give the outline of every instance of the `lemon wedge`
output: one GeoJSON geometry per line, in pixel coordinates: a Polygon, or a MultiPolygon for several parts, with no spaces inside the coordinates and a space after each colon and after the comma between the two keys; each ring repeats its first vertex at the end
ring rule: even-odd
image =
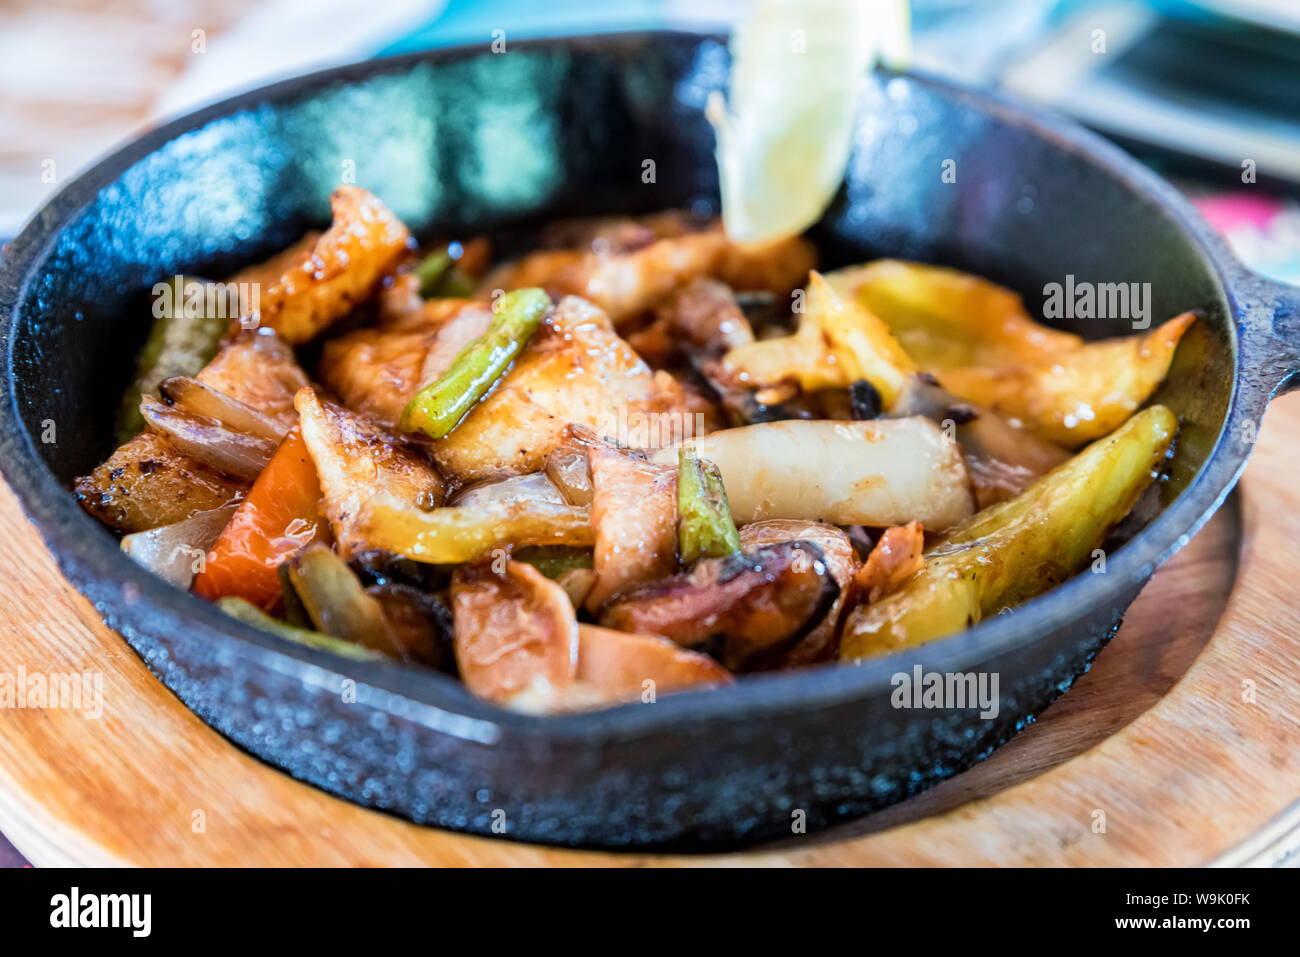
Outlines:
{"type": "Polygon", "coordinates": [[[732,37],[729,103],[714,91],[705,111],[715,129],[724,225],[729,237],[740,243],[758,245],[799,234],[819,218],[840,186],[849,154],[859,96],[870,67],[878,57],[894,67],[904,66],[910,50],[908,0],[754,0],[749,16],[738,25],[732,37]]]}

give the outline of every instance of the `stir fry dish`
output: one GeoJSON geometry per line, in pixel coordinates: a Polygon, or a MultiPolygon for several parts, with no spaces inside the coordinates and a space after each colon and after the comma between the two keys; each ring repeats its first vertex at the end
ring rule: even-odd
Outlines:
{"type": "Polygon", "coordinates": [[[496,265],[486,236],[416,245],[403,224],[371,193],[348,185],[332,195],[333,224],[225,283],[255,290],[251,308],[215,319],[207,280],[178,277],[150,332],[120,410],[118,449],[74,488],[84,508],[120,534],[123,551],[158,575],[279,638],[355,660],[391,659],[457,676],[474,695],[509,709],[548,713],[599,707],[694,687],[727,685],[750,673],[892,654],[953,633],[1028,600],[1083,570],[1160,474],[1179,425],[1173,413],[1147,401],[1165,376],[1191,313],[1130,337],[1091,342],[1035,322],[1017,295],[973,275],[923,264],[887,260],[821,273],[816,248],[803,237],[752,247],[732,242],[718,223],[679,213],[554,223],[536,235],[522,257],[496,265]]]}

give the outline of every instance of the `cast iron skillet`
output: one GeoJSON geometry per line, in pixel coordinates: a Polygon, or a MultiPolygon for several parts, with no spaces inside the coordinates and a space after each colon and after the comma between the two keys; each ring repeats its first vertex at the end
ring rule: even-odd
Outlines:
{"type": "MultiPolygon", "coordinates": [[[[449,828],[562,844],[713,846],[789,833],[798,810],[813,827],[891,804],[985,756],[1070,685],[1107,640],[1143,583],[1216,509],[1240,474],[1268,399],[1300,370],[1300,290],[1268,282],[1242,268],[1174,191],[1121,152],[1075,127],[932,79],[878,73],[864,104],[845,187],[815,232],[831,265],[890,255],[956,265],[1015,286],[1037,310],[1047,281],[1151,282],[1155,323],[1190,307],[1204,317],[1184,341],[1161,396],[1183,419],[1178,448],[1152,521],[1108,559],[1105,574],[1083,574],[1019,609],[895,659],[751,678],[732,690],[691,692],[596,713],[540,719],[505,713],[474,699],[453,679],[391,665],[346,663],[241,625],[136,567],[71,497],[68,483],[107,455],[112,411],[147,323],[143,292],[175,271],[218,277],[278,249],[328,218],[327,193],[348,177],[380,194],[417,232],[474,232],[565,215],[711,204],[717,192],[710,131],[700,113],[705,95],[725,80],[726,46],[716,37],[653,33],[519,43],[500,56],[472,46],[362,63],[285,82],[212,106],[146,135],[68,185],[30,223],[6,254],[0,288],[5,365],[0,456],[5,476],[67,575],[181,700],[227,737],[294,775],[355,801],[449,828]],[[987,670],[1000,676],[999,716],[983,721],[974,710],[903,710],[891,706],[891,676],[916,664],[931,672],[987,670]],[[955,160],[956,183],[943,181],[944,160],[955,160]]],[[[1076,324],[1089,338],[1132,332],[1123,319],[1076,324]]]]}

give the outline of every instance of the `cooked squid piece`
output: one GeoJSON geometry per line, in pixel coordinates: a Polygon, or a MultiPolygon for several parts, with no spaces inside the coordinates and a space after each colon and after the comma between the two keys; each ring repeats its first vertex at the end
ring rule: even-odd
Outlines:
{"type": "Polygon", "coordinates": [[[364,508],[382,502],[398,508],[434,509],[442,504],[446,492],[441,478],[421,452],[362,417],[318,397],[310,387],[304,387],[296,397],[303,437],[319,476],[325,508],[341,553],[346,559],[353,550],[369,547],[373,544],[359,525],[364,508]]]}
{"type": "Polygon", "coordinates": [[[925,568],[923,531],[919,523],[913,522],[903,526],[896,526],[885,530],[855,576],[855,583],[865,603],[872,603],[897,590],[910,578],[925,568]]]}
{"type": "Polygon", "coordinates": [[[503,704],[528,689],[541,693],[569,684],[576,676],[578,652],[578,628],[572,604],[563,589],[528,564],[506,559],[500,572],[494,570],[495,560],[463,565],[453,575],[450,594],[455,627],[455,655],[460,677],[474,695],[503,704]]]}
{"type": "Polygon", "coordinates": [[[730,350],[748,345],[754,341],[753,331],[731,288],[718,280],[701,276],[673,293],[656,308],[654,322],[645,329],[628,335],[628,340],[637,353],[653,365],[661,367],[673,360],[719,359],[730,350]]]}
{"type": "Polygon", "coordinates": [[[240,320],[245,326],[273,328],[289,344],[305,343],[334,322],[342,318],[375,290],[376,286],[406,252],[409,235],[405,227],[375,195],[355,186],[340,186],[331,195],[332,224],[309,249],[303,249],[274,280],[260,288],[255,311],[240,320]]]}
{"type": "MultiPolygon", "coordinates": [[[[918,520],[928,529],[942,530],[971,515],[974,507],[968,472],[959,446],[935,423],[922,417],[851,422],[817,421],[781,421],[719,431],[690,442],[700,455],[719,467],[733,516],[741,524],[771,518],[798,519],[844,525],[888,526],[918,520]]],[[[656,462],[671,461],[677,451],[663,449],[651,458],[656,462]]]]}
{"type": "Polygon", "coordinates": [[[714,638],[719,641],[721,662],[731,671],[750,670],[792,648],[828,615],[840,591],[820,548],[809,541],[766,546],[720,558],[701,560],[688,572],[640,585],[620,593],[604,605],[597,619],[604,626],[630,632],[661,635],[687,647],[702,645],[714,638]]]}
{"type": "Polygon", "coordinates": [[[599,442],[588,450],[592,487],[591,525],[593,534],[595,582],[586,600],[587,608],[594,613],[611,595],[633,585],[672,574],[677,568],[678,529],[677,496],[677,470],[670,466],[652,464],[633,454],[599,442]]]}
{"type": "Polygon", "coordinates": [[[687,650],[660,636],[624,633],[577,622],[573,607],[562,588],[525,563],[507,560],[498,572],[490,560],[463,566],[454,575],[451,589],[456,659],[462,679],[473,694],[513,709],[541,713],[581,709],[633,699],[653,702],[659,694],[698,685],[730,683],[732,677],[710,657],[687,650]]]}
{"type": "Polygon", "coordinates": [[[701,276],[715,277],[735,289],[769,290],[783,296],[801,284],[816,261],[815,249],[801,237],[752,248],[730,242],[719,224],[702,230],[663,238],[635,250],[611,253],[586,250],[545,250],[532,253],[489,274],[479,288],[486,294],[497,288],[506,290],[538,286],[556,296],[579,295],[602,309],[617,326],[655,307],[678,288],[701,276]]]}
{"type": "Polygon", "coordinates": [[[1167,408],[1155,405],[1135,415],[1112,435],[1097,441],[1017,497],[984,510],[952,530],[925,553],[925,567],[898,590],[874,603],[857,607],[845,621],[840,649],[841,659],[855,659],[889,653],[956,632],[1004,608],[1015,606],[1049,589],[1083,568],[1107,534],[1132,508],[1140,494],[1150,485],[1174,438],[1178,420],[1167,408]]]}

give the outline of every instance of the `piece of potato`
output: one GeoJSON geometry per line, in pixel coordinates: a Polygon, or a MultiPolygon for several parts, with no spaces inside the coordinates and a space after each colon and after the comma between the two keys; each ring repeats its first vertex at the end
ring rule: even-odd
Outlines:
{"type": "Polygon", "coordinates": [[[958,396],[989,407],[1006,418],[1021,421],[1042,438],[1072,448],[1111,432],[1148,399],[1163,380],[1181,337],[1196,316],[1191,312],[1175,317],[1147,334],[1092,342],[1058,356],[1051,364],[1010,366],[1002,368],[969,367],[948,369],[939,374],[943,385],[958,396]]]}
{"type": "Polygon", "coordinates": [[[603,443],[595,443],[588,450],[593,489],[591,523],[595,547],[593,561],[596,580],[586,599],[587,608],[594,613],[615,593],[633,585],[670,575],[676,570],[678,538],[677,525],[677,469],[669,465],[656,465],[603,443]]]}
{"type": "Polygon", "coordinates": [[[242,324],[274,328],[287,343],[304,343],[335,321],[347,315],[361,301],[370,295],[379,281],[406,252],[409,235],[406,228],[376,196],[356,186],[340,186],[330,197],[333,222],[310,249],[301,250],[278,277],[260,286],[257,309],[242,324]]]}
{"type": "Polygon", "coordinates": [[[865,379],[877,390],[886,408],[894,403],[916,366],[880,320],[850,298],[843,297],[815,270],[810,276],[804,313],[797,331],[791,336],[762,340],[732,349],[724,357],[723,368],[751,387],[775,386],[784,383],[796,383],[805,393],[826,389],[847,389],[855,381],[865,379]]]}
{"type": "Polygon", "coordinates": [[[586,250],[541,250],[491,272],[480,286],[480,294],[490,296],[494,289],[508,290],[536,286],[546,289],[552,296],[577,295],[591,301],[607,313],[616,326],[653,308],[678,288],[701,276],[715,277],[735,289],[766,290],[785,296],[802,282],[816,262],[815,249],[807,240],[797,237],[756,248],[741,246],[729,240],[719,224],[703,230],[659,239],[633,251],[609,253],[586,250]]]}
{"type": "MultiPolygon", "coordinates": [[[[179,452],[160,436],[146,431],[123,444],[91,474],[76,479],[75,490],[80,504],[102,521],[125,532],[137,532],[182,521],[196,512],[217,508],[240,499],[249,487],[248,481],[223,474],[179,452]]],[[[196,376],[197,381],[247,406],[287,429],[296,419],[292,397],[307,381],[288,347],[269,331],[262,333],[242,333],[228,339],[207,366],[196,376]]]]}
{"type": "Polygon", "coordinates": [[[296,398],[303,438],[318,473],[324,504],[341,555],[346,559],[355,550],[364,550],[373,544],[360,525],[362,509],[381,501],[397,508],[433,509],[443,504],[445,493],[443,482],[424,455],[366,419],[332,403],[321,401],[310,386],[302,388],[296,398]]]}
{"type": "Polygon", "coordinates": [[[1019,295],[982,278],[954,269],[896,260],[881,260],[828,273],[825,279],[843,296],[854,299],[885,323],[910,357],[923,368],[933,372],[959,366],[997,366],[1047,362],[1084,344],[1080,337],[1039,324],[1030,318],[1019,295]]]}
{"type": "MultiPolygon", "coordinates": [[[[973,502],[967,470],[959,447],[937,424],[920,417],[853,422],[781,420],[722,431],[691,440],[700,455],[719,467],[733,515],[738,524],[776,518],[885,527],[919,520],[927,530],[942,530],[973,514],[973,502]]],[[[651,460],[668,464],[677,453],[672,449],[657,451],[651,460]]]]}
{"type": "Polygon", "coordinates": [[[925,567],[898,590],[875,603],[857,607],[846,620],[841,636],[840,659],[854,659],[890,653],[950,634],[1044,592],[1082,569],[1108,533],[1132,508],[1141,492],[1152,482],[1178,428],[1174,414],[1161,405],[1139,412],[1113,434],[1097,441],[1015,498],[989,507],[953,529],[925,554],[925,567]]]}
{"type": "Polygon", "coordinates": [[[498,574],[492,560],[462,566],[453,574],[450,591],[454,625],[455,656],[461,680],[473,694],[496,703],[508,703],[513,697],[540,684],[542,692],[569,684],[576,674],[578,657],[578,628],[572,604],[563,589],[526,563],[507,560],[498,574]]]}
{"type": "Polygon", "coordinates": [[[124,532],[132,533],[181,522],[198,512],[216,509],[238,502],[248,490],[250,483],[217,472],[178,452],[161,437],[151,432],[144,432],[124,444],[90,474],[77,479],[74,486],[77,499],[86,510],[105,523],[124,532]]]}
{"type": "Polygon", "coordinates": [[[563,545],[592,546],[593,540],[589,510],[585,508],[536,502],[499,502],[489,504],[440,508],[424,511],[414,506],[397,506],[382,502],[368,504],[363,508],[358,534],[373,547],[399,554],[416,561],[432,564],[453,564],[471,561],[496,548],[514,545],[563,545]]]}

